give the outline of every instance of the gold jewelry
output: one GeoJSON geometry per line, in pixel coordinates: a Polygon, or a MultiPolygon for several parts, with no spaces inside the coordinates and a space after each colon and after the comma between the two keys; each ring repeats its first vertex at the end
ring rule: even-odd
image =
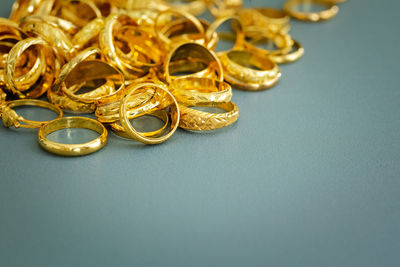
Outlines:
{"type": "Polygon", "coordinates": [[[235,14],[243,5],[242,0],[205,0],[207,4],[207,6],[210,12],[213,16],[218,18],[221,17],[230,16],[235,14]]]}
{"type": "Polygon", "coordinates": [[[170,86],[170,91],[176,98],[178,102],[189,106],[193,105],[193,106],[206,104],[211,105],[221,103],[229,102],[232,97],[232,89],[230,85],[224,82],[219,81],[214,79],[202,77],[183,77],[181,78],[177,78],[173,80],[170,86]]]}
{"type": "Polygon", "coordinates": [[[17,43],[10,51],[7,58],[7,62],[6,67],[4,71],[4,78],[7,88],[17,95],[21,98],[35,98],[39,97],[45,93],[51,85],[54,79],[54,72],[56,72],[55,68],[56,64],[54,55],[52,50],[44,40],[37,38],[27,38],[17,43]],[[26,93],[22,93],[15,81],[16,81],[15,73],[18,60],[30,46],[38,46],[42,47],[41,52],[43,56],[46,63],[46,68],[40,73],[42,78],[41,78],[39,83],[34,85],[33,89],[26,93]]]}
{"type": "Polygon", "coordinates": [[[35,106],[49,109],[57,113],[59,118],[61,118],[63,114],[62,110],[57,106],[44,101],[32,99],[24,99],[16,100],[5,102],[5,96],[1,96],[4,97],[3,103],[0,103],[0,107],[1,111],[0,114],[2,118],[4,126],[8,128],[13,126],[16,128],[31,128],[31,129],[40,127],[44,124],[49,123],[49,121],[36,121],[28,120],[17,114],[13,109],[13,108],[21,106],[35,106]]]}
{"type": "Polygon", "coordinates": [[[69,21],[73,23],[79,27],[84,27],[88,23],[94,19],[102,17],[102,13],[93,1],[89,0],[65,0],[61,1],[57,1],[57,5],[52,11],[56,16],[64,19],[69,21]]]}
{"type": "Polygon", "coordinates": [[[242,50],[232,50],[228,52],[219,54],[225,73],[225,80],[236,88],[244,90],[253,91],[265,90],[275,85],[281,79],[281,73],[277,64],[270,59],[267,55],[263,54],[258,55],[253,52],[242,50]],[[250,67],[252,66],[258,67],[257,69],[250,67]]]}
{"type": "Polygon", "coordinates": [[[278,50],[274,53],[269,54],[269,58],[273,60],[275,62],[279,64],[291,63],[296,61],[303,56],[305,51],[300,42],[296,40],[293,40],[293,44],[290,51],[286,53],[283,52],[278,50]]]}
{"type": "Polygon", "coordinates": [[[240,17],[232,16],[225,16],[215,20],[208,28],[206,34],[205,32],[207,43],[207,47],[210,48],[217,45],[212,43],[212,39],[215,34],[218,36],[217,30],[220,26],[229,21],[232,21],[232,26],[233,26],[236,33],[235,43],[234,44],[233,49],[242,49],[245,41],[245,37],[242,24],[239,18],[240,17]]]}
{"type": "Polygon", "coordinates": [[[135,140],[145,144],[159,144],[164,142],[170,138],[175,132],[179,124],[180,119],[180,115],[179,106],[177,102],[171,93],[163,86],[153,83],[146,83],[137,85],[131,87],[121,102],[120,113],[121,124],[129,137],[135,140]],[[168,111],[170,115],[171,123],[169,132],[164,135],[160,137],[146,137],[137,132],[131,124],[128,117],[127,110],[127,104],[129,100],[130,96],[134,95],[138,91],[147,89],[145,88],[151,88],[154,92],[154,98],[157,99],[158,98],[163,99],[163,103],[158,107],[163,110],[169,106],[168,111]]]}
{"type": "MultiPolygon", "coordinates": [[[[132,119],[134,119],[145,116],[151,116],[156,117],[160,119],[164,122],[163,126],[157,130],[150,132],[137,132],[141,135],[147,137],[158,137],[162,136],[165,132],[169,124],[169,118],[168,113],[164,110],[156,110],[149,113],[145,113],[141,114],[134,118],[132,119]]],[[[130,138],[120,123],[113,123],[110,125],[113,132],[119,136],[125,138],[130,138]]]]}
{"type": "MultiPolygon", "coordinates": [[[[172,42],[170,38],[168,37],[174,34],[176,35],[176,32],[171,31],[171,27],[175,25],[174,23],[170,23],[161,28],[159,25],[160,25],[160,18],[164,15],[170,15],[180,16],[184,18],[184,20],[179,20],[179,24],[183,25],[187,25],[181,23],[186,21],[190,22],[194,25],[197,30],[199,34],[204,34],[204,28],[200,21],[194,16],[188,12],[181,10],[168,9],[159,13],[155,20],[155,24],[154,27],[157,38],[165,45],[168,47],[171,47],[172,42]]],[[[190,41],[188,40],[182,40],[182,39],[179,41],[190,41]]],[[[182,32],[182,29],[179,31],[182,32]]]]}
{"type": "Polygon", "coordinates": [[[257,40],[253,40],[252,42],[245,42],[245,48],[250,51],[254,52],[256,54],[267,54],[270,59],[276,63],[281,64],[290,63],[296,61],[303,56],[304,52],[304,48],[302,46],[298,41],[293,39],[288,35],[281,36],[280,34],[275,36],[276,38],[272,39],[278,48],[277,50],[269,50],[257,47],[256,45],[260,43],[269,43],[270,39],[266,38],[262,38],[257,40]]]}
{"type": "Polygon", "coordinates": [[[204,46],[193,42],[180,43],[173,49],[169,53],[165,61],[164,68],[164,72],[165,80],[169,83],[178,76],[173,76],[172,74],[183,72],[191,72],[193,73],[178,77],[187,77],[191,76],[215,78],[223,82],[223,69],[220,61],[215,53],[204,46]]]}
{"type": "Polygon", "coordinates": [[[84,117],[65,117],[63,118],[57,119],[50,122],[41,126],[38,135],[38,141],[41,147],[51,153],[63,156],[81,156],[90,154],[95,152],[104,147],[107,141],[108,133],[106,129],[102,124],[95,120],[84,117]],[[58,143],[48,140],[47,137],[50,134],[56,131],[64,129],[70,129],[73,128],[79,128],[92,130],[100,134],[100,136],[94,140],[83,144],[66,144],[58,143]]]}
{"type": "Polygon", "coordinates": [[[238,15],[243,25],[244,31],[246,34],[246,36],[255,37],[262,35],[269,35],[274,33],[287,34],[290,29],[290,18],[287,13],[282,10],[271,8],[263,8],[250,8],[241,10],[238,15]]]}
{"type": "Polygon", "coordinates": [[[20,24],[22,29],[26,32],[32,34],[39,36],[44,40],[49,43],[50,46],[54,47],[60,56],[64,60],[68,60],[70,57],[70,52],[73,46],[73,45],[69,38],[63,30],[53,25],[53,24],[38,20],[36,16],[26,17],[22,19],[20,24]]]}
{"type": "Polygon", "coordinates": [[[61,89],[63,93],[73,100],[76,101],[89,104],[94,103],[105,103],[112,102],[119,98],[123,95],[125,88],[125,81],[123,75],[118,70],[107,63],[99,60],[86,60],[81,62],[66,75],[61,89]],[[90,82],[95,80],[104,79],[106,82],[100,85],[93,82],[91,87],[96,88],[90,92],[83,95],[75,93],[82,87],[90,85],[90,82]],[[118,89],[115,89],[115,85],[117,85],[118,89]]]}
{"type": "Polygon", "coordinates": [[[324,0],[288,0],[284,6],[284,10],[292,17],[301,20],[313,22],[316,22],[333,18],[339,11],[339,7],[334,3],[330,1],[324,0]],[[296,10],[295,8],[302,5],[310,5],[310,4],[314,5],[318,5],[326,8],[325,10],[317,12],[305,12],[296,10]]]}
{"type": "Polygon", "coordinates": [[[199,16],[204,13],[204,12],[206,8],[205,2],[202,0],[194,0],[190,1],[185,1],[185,3],[183,4],[170,4],[171,8],[174,9],[180,10],[191,13],[192,15],[199,16]]]}
{"type": "Polygon", "coordinates": [[[200,131],[205,131],[214,130],[228,126],[232,124],[237,121],[239,114],[239,110],[237,106],[232,101],[227,103],[219,103],[215,105],[197,105],[204,107],[209,106],[213,106],[217,107],[226,111],[226,113],[213,113],[201,111],[188,107],[184,105],[180,105],[181,117],[179,127],[187,130],[200,131]]]}
{"type": "Polygon", "coordinates": [[[158,41],[154,35],[154,34],[146,30],[141,30],[136,27],[132,26],[123,26],[115,35],[116,42],[117,46],[116,48],[118,57],[120,57],[122,63],[127,64],[128,67],[131,66],[141,70],[142,72],[147,73],[152,69],[158,68],[161,64],[163,57],[164,57],[163,52],[159,46],[158,41]],[[129,52],[125,53],[121,49],[129,50],[129,52]],[[117,47],[119,42],[121,47],[117,47]]]}
{"type": "Polygon", "coordinates": [[[70,53],[73,54],[77,52],[78,52],[87,46],[91,46],[93,44],[98,42],[98,37],[101,30],[103,29],[104,25],[104,18],[96,18],[90,22],[80,29],[80,31],[75,34],[72,40],[73,45],[73,49],[74,51],[70,53]]]}
{"type": "Polygon", "coordinates": [[[128,80],[132,79],[136,79],[145,75],[146,72],[136,67],[121,60],[117,52],[117,49],[114,42],[114,31],[116,26],[121,27],[121,25],[135,25],[137,24],[133,18],[126,12],[121,11],[120,13],[112,14],[106,18],[104,26],[99,35],[99,44],[100,48],[108,61],[119,69],[128,80]]]}
{"type": "MultiPolygon", "coordinates": [[[[127,111],[128,119],[130,120],[138,116],[138,114],[142,112],[142,113],[152,111],[160,105],[160,100],[153,98],[154,94],[154,90],[148,90],[136,94],[129,98],[127,105],[127,111]],[[137,107],[140,106],[140,109],[137,107]]],[[[102,104],[98,104],[95,113],[97,120],[103,123],[114,123],[120,120],[120,113],[121,99],[113,102],[102,104]]],[[[126,88],[130,88],[135,85],[139,85],[143,83],[133,84],[126,88]]],[[[150,81],[145,82],[149,83],[150,81]]]]}

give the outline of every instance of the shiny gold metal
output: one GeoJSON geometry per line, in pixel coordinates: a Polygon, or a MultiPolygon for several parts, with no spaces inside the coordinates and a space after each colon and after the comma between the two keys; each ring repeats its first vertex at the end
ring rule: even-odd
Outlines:
{"type": "Polygon", "coordinates": [[[53,111],[58,114],[58,118],[61,118],[63,114],[62,110],[57,106],[49,103],[45,101],[33,99],[19,99],[21,100],[16,100],[5,102],[0,103],[0,108],[1,112],[0,113],[4,126],[8,128],[10,127],[21,128],[32,128],[30,129],[38,128],[45,124],[51,121],[36,121],[28,120],[17,114],[12,108],[23,106],[32,106],[45,108],[53,111]]]}
{"type": "Polygon", "coordinates": [[[214,52],[202,45],[192,42],[186,42],[177,45],[173,50],[172,48],[165,61],[164,68],[164,77],[167,83],[171,83],[172,80],[178,77],[188,77],[192,76],[197,77],[205,77],[214,78],[223,81],[223,69],[220,60],[214,52]],[[185,73],[184,75],[178,76],[175,75],[181,73],[185,73]]]}
{"type": "Polygon", "coordinates": [[[38,36],[44,40],[49,43],[49,45],[55,48],[62,59],[67,60],[70,58],[70,52],[73,46],[72,42],[67,35],[61,28],[54,26],[54,24],[43,21],[39,21],[36,16],[31,17],[26,17],[22,19],[20,24],[22,29],[26,32],[33,35],[38,36]]]}
{"type": "Polygon", "coordinates": [[[198,131],[207,131],[214,130],[228,126],[236,122],[238,118],[239,114],[239,110],[237,106],[232,102],[225,103],[220,103],[216,105],[196,105],[203,107],[217,107],[226,111],[225,113],[213,113],[197,110],[193,108],[184,105],[180,105],[181,117],[179,127],[187,130],[198,131]]]}
{"type": "Polygon", "coordinates": [[[171,9],[180,10],[191,13],[192,15],[199,16],[204,13],[206,9],[206,5],[204,0],[195,0],[183,1],[183,3],[179,3],[177,4],[170,0],[169,1],[167,0],[167,5],[170,6],[171,9]]]}
{"type": "MultiPolygon", "coordinates": [[[[128,119],[130,120],[136,117],[138,113],[138,111],[145,112],[156,109],[160,104],[160,100],[153,98],[154,94],[154,90],[148,90],[140,93],[135,93],[135,95],[129,98],[127,105],[127,109],[128,119]],[[141,110],[138,110],[137,106],[141,106],[141,110]]],[[[97,104],[97,107],[95,113],[97,120],[103,123],[114,123],[119,121],[120,117],[119,113],[121,104],[121,99],[110,103],[97,104]]],[[[132,87],[132,86],[141,84],[143,83],[132,83],[128,88],[132,87]]],[[[148,83],[152,81],[147,81],[144,83],[148,83]]]]}
{"type": "Polygon", "coordinates": [[[230,22],[232,23],[231,27],[232,27],[236,34],[233,49],[242,49],[245,42],[245,37],[242,24],[238,16],[225,16],[217,19],[209,26],[205,34],[206,36],[207,43],[207,47],[211,49],[211,48],[216,46],[216,44],[213,44],[212,39],[213,41],[213,35],[215,35],[220,36],[217,32],[218,28],[225,23],[230,22]]]}
{"type": "Polygon", "coordinates": [[[241,9],[243,5],[242,0],[205,0],[207,4],[208,8],[210,12],[213,16],[218,18],[220,17],[229,16],[233,15],[237,13],[239,9],[241,9]]]}
{"type": "Polygon", "coordinates": [[[89,0],[63,0],[61,1],[57,1],[55,7],[52,12],[56,16],[71,22],[79,27],[84,27],[88,23],[94,19],[102,17],[102,14],[100,10],[93,1],[89,0]]]}
{"type": "MultiPolygon", "coordinates": [[[[141,135],[147,137],[158,137],[162,136],[165,132],[169,124],[169,118],[168,113],[164,110],[156,110],[148,113],[140,114],[138,117],[132,118],[135,119],[145,116],[152,116],[158,118],[164,122],[163,126],[160,128],[154,131],[150,132],[137,132],[141,135]]],[[[120,123],[113,123],[111,124],[110,124],[112,131],[119,136],[125,138],[130,138],[120,123]]]]}
{"type": "MultiPolygon", "coordinates": [[[[27,38],[17,43],[10,51],[7,58],[7,62],[6,67],[4,71],[4,78],[7,88],[20,98],[35,98],[39,97],[44,94],[53,83],[54,77],[56,70],[56,66],[55,57],[53,53],[53,50],[49,47],[47,42],[41,39],[37,38],[27,38]],[[19,59],[24,53],[27,49],[35,46],[40,46],[41,49],[37,51],[43,56],[43,61],[46,63],[44,68],[38,68],[42,71],[39,72],[41,78],[39,82],[33,86],[33,88],[26,92],[22,92],[18,87],[18,81],[16,84],[16,67],[19,59]]],[[[19,80],[19,84],[24,81],[19,80]]]]}
{"type": "Polygon", "coordinates": [[[98,37],[101,30],[103,29],[104,25],[104,18],[100,17],[102,18],[97,18],[93,20],[80,29],[80,31],[75,34],[72,40],[74,53],[73,51],[72,54],[78,52],[87,47],[97,45],[98,41],[98,37]]]}
{"type": "Polygon", "coordinates": [[[178,102],[189,106],[193,105],[193,106],[206,104],[210,105],[228,102],[232,99],[232,90],[231,86],[227,83],[216,80],[211,78],[199,77],[181,77],[173,80],[170,86],[170,92],[174,95],[178,102]]]}
{"type": "Polygon", "coordinates": [[[125,25],[137,25],[135,19],[130,16],[128,12],[122,11],[118,13],[112,14],[106,18],[104,26],[99,35],[99,42],[100,48],[105,56],[108,62],[109,62],[120,70],[123,74],[127,80],[134,79],[144,76],[147,73],[141,69],[134,66],[134,64],[130,64],[122,60],[119,55],[114,40],[115,28],[119,28],[125,25]]]}
{"type": "Polygon", "coordinates": [[[284,6],[284,10],[292,17],[301,20],[312,22],[316,22],[331,19],[339,12],[339,8],[334,2],[325,0],[288,0],[284,6]],[[324,7],[325,9],[321,11],[317,12],[307,12],[299,11],[297,7],[302,6],[312,5],[316,5],[324,7]]]}
{"type": "Polygon", "coordinates": [[[294,62],[301,58],[304,54],[305,51],[303,47],[299,41],[295,40],[293,40],[293,44],[290,51],[286,52],[281,51],[279,50],[269,54],[269,58],[273,60],[275,62],[279,64],[282,64],[294,62]]]}
{"type": "Polygon", "coordinates": [[[255,37],[262,35],[270,36],[270,34],[276,33],[287,34],[290,29],[290,18],[285,11],[278,9],[263,7],[256,8],[251,8],[243,9],[239,11],[238,15],[243,26],[246,36],[255,37]]]}
{"type": "Polygon", "coordinates": [[[160,40],[162,44],[166,46],[168,51],[172,45],[173,47],[173,40],[170,39],[171,36],[175,36],[175,40],[178,36],[180,42],[186,41],[190,41],[188,33],[193,33],[193,28],[189,27],[188,26],[187,22],[191,23],[195,27],[198,34],[203,35],[204,33],[204,28],[201,22],[194,16],[188,12],[181,10],[172,9],[168,9],[159,13],[155,20],[154,30],[158,39],[160,40]],[[160,26],[160,21],[165,14],[167,16],[180,17],[184,18],[177,21],[172,21],[172,17],[170,23],[160,26]],[[176,31],[176,25],[180,26],[176,31]]]}
{"type": "Polygon", "coordinates": [[[135,26],[123,26],[120,30],[116,32],[114,36],[116,43],[117,54],[121,61],[128,66],[132,66],[137,69],[140,69],[142,72],[147,73],[152,69],[159,68],[162,62],[164,55],[164,53],[160,47],[157,39],[153,33],[147,30],[142,30],[135,26]]]}
{"type": "Polygon", "coordinates": [[[95,152],[104,147],[107,141],[108,133],[106,129],[102,124],[95,120],[84,117],[65,117],[63,118],[57,119],[50,122],[41,126],[38,135],[38,141],[41,147],[47,151],[51,153],[56,154],[62,156],[82,156],[90,154],[95,152]],[[58,143],[51,141],[47,138],[48,135],[56,131],[64,129],[70,129],[75,128],[88,129],[97,132],[100,136],[92,141],[82,144],[66,144],[58,143]]]}
{"type": "Polygon", "coordinates": [[[52,8],[54,4],[55,0],[16,0],[13,5],[12,8],[10,16],[10,20],[17,21],[22,18],[31,15],[38,15],[42,16],[45,15],[49,15],[52,8]]]}
{"type": "Polygon", "coordinates": [[[121,98],[124,93],[125,87],[125,82],[124,77],[118,70],[107,63],[99,60],[87,60],[80,63],[65,77],[63,86],[61,88],[62,92],[73,100],[76,101],[89,104],[94,103],[109,103],[121,98]],[[88,87],[94,90],[84,94],[76,94],[83,87],[88,87]]]}
{"type": "MultiPolygon", "coordinates": [[[[76,112],[91,113],[95,111],[96,107],[93,103],[88,103],[76,100],[73,99],[64,93],[66,88],[74,86],[72,85],[83,84],[77,80],[73,81],[74,75],[78,75],[80,74],[76,74],[76,69],[79,65],[84,63],[86,61],[91,61],[102,55],[101,54],[100,50],[96,48],[88,48],[77,55],[71,60],[66,64],[63,67],[59,75],[57,76],[53,86],[48,90],[47,95],[49,101],[60,106],[63,109],[76,112]],[[68,84],[64,83],[68,77],[68,84]],[[71,73],[75,73],[72,76],[71,73]]],[[[81,96],[82,98],[89,97],[96,97],[105,95],[111,93],[107,88],[101,87],[99,91],[91,92],[87,94],[82,94],[81,96]]],[[[81,88],[78,86],[71,89],[73,91],[77,91],[81,88]]],[[[82,75],[85,75],[85,73],[79,73],[82,75]]]]}
{"type": "MultiPolygon", "coordinates": [[[[120,112],[120,116],[121,124],[129,137],[135,140],[145,144],[149,144],[153,145],[162,143],[168,140],[175,132],[179,124],[180,118],[180,113],[179,106],[173,95],[163,86],[153,83],[143,83],[145,84],[134,85],[128,89],[128,91],[121,103],[120,112]],[[164,109],[168,108],[168,113],[169,113],[171,122],[170,129],[166,134],[159,137],[147,137],[142,135],[134,129],[128,117],[127,111],[127,107],[130,97],[134,95],[138,92],[148,89],[152,89],[154,93],[154,99],[162,99],[162,103],[159,105],[159,109],[164,109]]],[[[138,115],[143,112],[139,106],[137,113],[138,115]]]]}
{"type": "Polygon", "coordinates": [[[281,73],[277,64],[270,59],[267,55],[263,54],[259,55],[249,51],[243,50],[232,50],[225,53],[221,53],[219,56],[224,69],[224,77],[226,81],[238,89],[253,91],[265,90],[275,85],[281,79],[281,73]]]}

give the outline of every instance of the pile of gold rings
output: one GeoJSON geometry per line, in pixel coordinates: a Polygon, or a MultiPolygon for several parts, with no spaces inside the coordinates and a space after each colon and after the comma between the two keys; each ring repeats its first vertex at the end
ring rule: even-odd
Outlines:
{"type": "Polygon", "coordinates": [[[0,113],[5,127],[39,128],[38,139],[41,146],[47,151],[64,156],[81,156],[97,151],[107,143],[108,129],[120,136],[146,144],[159,144],[169,139],[179,127],[190,131],[209,131],[229,126],[237,121],[239,113],[237,105],[231,101],[233,88],[250,91],[258,91],[270,88],[277,84],[281,78],[279,65],[296,61],[304,54],[302,44],[290,36],[290,17],[312,22],[330,19],[338,13],[338,0],[289,0],[282,10],[264,7],[254,8],[243,8],[242,0],[196,0],[192,1],[132,0],[15,0],[9,19],[0,18],[0,113]],[[48,135],[59,129],[81,128],[93,130],[99,134],[98,138],[86,144],[60,144],[47,139],[48,135]],[[49,121],[31,121],[20,116],[13,108],[21,106],[36,106],[49,109],[57,113],[59,118],[49,121]],[[151,116],[163,121],[163,127],[151,132],[139,132],[135,127],[133,120],[145,116],[151,116]],[[232,49],[216,52],[216,48],[221,39],[232,43],[232,49]],[[63,117],[63,111],[95,115],[92,120],[86,116],[63,117]],[[215,19],[213,23],[198,17],[208,10],[215,19]],[[322,7],[322,12],[305,11],[310,4],[322,7]],[[224,24],[229,26],[227,31],[220,31],[224,24]],[[263,44],[275,47],[266,49],[263,44]],[[222,112],[210,112],[216,108],[222,112]]]}

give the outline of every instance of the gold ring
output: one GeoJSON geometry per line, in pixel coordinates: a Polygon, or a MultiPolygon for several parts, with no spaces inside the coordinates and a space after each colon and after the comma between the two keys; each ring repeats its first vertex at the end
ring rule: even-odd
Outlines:
{"type": "Polygon", "coordinates": [[[279,68],[276,63],[269,58],[267,54],[257,54],[251,51],[239,50],[232,50],[228,52],[219,54],[225,73],[225,80],[236,88],[244,90],[253,91],[265,90],[277,84],[281,77],[281,73],[279,68]],[[258,67],[257,69],[250,67],[252,66],[258,67]]]}
{"type": "Polygon", "coordinates": [[[296,61],[303,56],[305,51],[303,47],[299,41],[293,39],[293,44],[291,48],[292,51],[286,53],[282,53],[282,52],[278,50],[277,52],[269,54],[269,58],[270,58],[275,62],[279,64],[291,63],[296,61]]]}
{"type": "Polygon", "coordinates": [[[89,104],[94,103],[108,103],[120,98],[123,94],[125,89],[125,80],[123,75],[115,68],[106,62],[98,60],[87,60],[80,63],[68,73],[64,80],[63,86],[61,88],[64,93],[73,100],[76,101],[89,104]],[[86,94],[76,94],[82,86],[88,86],[92,82],[94,89],[86,94]],[[105,80],[105,83],[99,84],[95,83],[97,79],[105,80]],[[119,85],[117,89],[115,89],[115,85],[119,85]]]}
{"type": "Polygon", "coordinates": [[[107,141],[108,132],[104,126],[99,122],[95,120],[84,117],[62,117],[64,118],[57,119],[43,125],[40,129],[38,135],[38,140],[41,147],[49,152],[59,155],[64,156],[81,156],[93,153],[104,147],[107,141]],[[58,143],[51,141],[47,138],[48,135],[56,131],[64,129],[70,129],[75,128],[87,129],[92,130],[100,134],[100,136],[94,140],[83,144],[66,144],[58,143]]]}
{"type": "Polygon", "coordinates": [[[108,61],[109,62],[120,70],[123,74],[127,80],[136,79],[145,75],[147,72],[139,68],[128,62],[123,61],[120,57],[115,44],[114,40],[115,30],[116,26],[120,27],[123,25],[137,25],[137,24],[133,17],[131,17],[130,13],[124,11],[120,11],[117,13],[111,14],[105,19],[104,26],[99,35],[99,46],[108,61]]]}
{"type": "MultiPolygon", "coordinates": [[[[162,16],[167,14],[181,16],[185,19],[179,21],[180,25],[181,23],[186,21],[190,22],[194,25],[197,30],[199,34],[204,34],[204,28],[202,24],[195,16],[188,12],[182,10],[168,9],[159,13],[155,20],[154,29],[157,37],[162,43],[168,47],[170,47],[172,42],[172,40],[168,37],[174,34],[175,33],[170,31],[171,27],[172,26],[176,25],[173,23],[169,23],[164,26],[165,27],[160,28],[159,23],[160,25],[160,19],[162,16]]],[[[189,41],[184,39],[180,41],[189,41]]]]}
{"type": "Polygon", "coordinates": [[[228,126],[236,122],[238,118],[239,114],[239,110],[237,106],[232,101],[227,103],[219,103],[215,105],[197,105],[203,107],[208,107],[210,106],[217,107],[226,111],[225,113],[214,113],[206,112],[198,110],[188,107],[184,105],[180,105],[181,117],[179,127],[187,130],[200,131],[205,131],[214,130],[228,126]]]}
{"type": "Polygon", "coordinates": [[[256,37],[260,35],[267,34],[276,33],[287,34],[290,29],[290,18],[287,13],[282,10],[278,9],[264,7],[260,8],[250,8],[241,10],[238,15],[243,25],[246,36],[256,37]]]}
{"type": "Polygon", "coordinates": [[[333,2],[324,0],[290,0],[284,4],[284,9],[290,16],[299,20],[309,21],[312,22],[316,22],[333,18],[339,11],[339,7],[333,2]],[[295,8],[302,5],[316,5],[321,6],[325,8],[324,10],[317,12],[306,12],[295,10],[295,8]]]}
{"type": "Polygon", "coordinates": [[[243,4],[241,0],[205,0],[208,8],[210,12],[213,16],[218,18],[221,17],[230,16],[234,14],[241,8],[242,8],[243,4]]]}
{"type": "Polygon", "coordinates": [[[204,0],[193,0],[191,1],[185,1],[184,4],[170,4],[172,9],[182,10],[183,11],[191,13],[192,15],[199,16],[205,12],[206,6],[204,0]]]}
{"type": "MultiPolygon", "coordinates": [[[[233,16],[226,16],[217,19],[210,25],[206,32],[207,47],[212,49],[212,45],[213,45],[211,41],[213,37],[213,35],[221,36],[225,35],[223,33],[219,34],[218,35],[217,30],[220,26],[229,21],[232,21],[232,26],[236,33],[234,47],[233,45],[233,49],[239,49],[243,48],[243,45],[245,41],[245,37],[241,20],[240,21],[239,17],[233,16]]],[[[229,34],[230,33],[226,33],[225,34],[229,34]]],[[[215,48],[216,44],[214,44],[215,48]]]]}
{"type": "MultiPolygon", "coordinates": [[[[154,90],[148,90],[133,96],[129,98],[127,106],[127,112],[129,120],[133,119],[138,116],[139,113],[152,111],[160,105],[160,100],[153,98],[154,94],[154,90]],[[140,109],[136,108],[141,105],[140,109]],[[142,104],[147,103],[144,105],[142,104]]],[[[104,123],[114,123],[120,120],[120,112],[121,100],[117,100],[109,103],[102,104],[98,104],[95,113],[95,115],[98,121],[104,123]]],[[[130,88],[135,85],[141,84],[143,83],[134,83],[126,88],[130,88]]],[[[150,81],[146,81],[145,83],[152,82],[150,81]]]]}
{"type": "Polygon", "coordinates": [[[169,83],[174,79],[178,77],[186,77],[190,76],[203,77],[208,77],[217,79],[223,82],[223,69],[220,61],[217,55],[212,51],[206,47],[200,44],[192,42],[186,42],[177,45],[174,49],[172,49],[165,60],[164,71],[165,80],[169,83]],[[182,72],[191,72],[193,73],[183,76],[174,76],[171,74],[179,73],[182,72]]]}
{"type": "Polygon", "coordinates": [[[273,40],[266,38],[260,38],[260,39],[245,43],[245,48],[248,50],[253,52],[257,54],[267,54],[269,58],[273,60],[276,63],[281,64],[290,63],[296,61],[304,55],[304,49],[299,41],[293,39],[288,35],[283,35],[277,34],[273,40]],[[269,41],[273,41],[279,49],[275,50],[269,50],[257,47],[256,44],[269,44],[269,41]]]}
{"type": "Polygon", "coordinates": [[[182,103],[189,106],[193,105],[193,106],[205,104],[215,104],[229,102],[232,97],[232,90],[231,86],[227,83],[216,80],[211,78],[199,77],[181,77],[173,80],[170,86],[171,93],[175,96],[179,103],[182,103]]]}
{"type": "Polygon", "coordinates": [[[71,54],[74,54],[78,52],[85,47],[95,43],[98,42],[99,32],[103,29],[104,25],[104,18],[96,18],[80,29],[80,31],[75,34],[72,40],[73,46],[71,54]]]}
{"type": "MultiPolygon", "coordinates": [[[[137,132],[141,135],[147,137],[159,137],[163,135],[169,124],[169,118],[168,113],[164,110],[157,110],[150,112],[141,114],[135,118],[134,119],[145,116],[152,116],[156,117],[160,119],[164,122],[164,125],[160,128],[154,131],[150,132],[137,132]]],[[[130,138],[128,134],[127,134],[125,130],[120,123],[113,123],[110,125],[113,132],[119,136],[125,138],[130,138]]]]}
{"type": "Polygon", "coordinates": [[[79,27],[83,27],[93,19],[103,17],[101,12],[94,1],[86,0],[64,0],[62,1],[57,1],[55,8],[53,8],[52,12],[56,16],[69,21],[73,23],[79,27]]]}
{"type": "Polygon", "coordinates": [[[43,20],[38,20],[36,16],[30,16],[22,19],[20,24],[22,29],[26,32],[40,36],[44,40],[50,44],[51,46],[55,48],[60,56],[60,60],[67,61],[70,57],[70,53],[73,46],[72,42],[64,31],[53,24],[47,22],[43,20]]]}
{"type": "Polygon", "coordinates": [[[7,62],[6,67],[4,71],[4,77],[7,88],[17,95],[21,98],[35,98],[39,97],[45,93],[52,84],[54,79],[54,74],[56,66],[55,59],[52,49],[48,46],[47,42],[39,38],[27,38],[17,43],[10,51],[7,58],[7,62]],[[15,75],[16,67],[18,60],[30,46],[40,46],[44,49],[38,51],[43,54],[43,56],[46,63],[44,66],[46,67],[40,76],[42,77],[38,83],[34,85],[33,89],[26,93],[23,93],[19,90],[15,75]]]}
{"type": "MultiPolygon", "coordinates": [[[[29,128],[31,129],[38,128],[47,123],[52,121],[36,121],[28,120],[17,114],[13,109],[13,108],[21,106],[35,106],[44,108],[49,109],[57,113],[59,118],[63,117],[63,112],[59,107],[48,102],[34,99],[22,99],[0,103],[0,107],[1,111],[0,113],[4,126],[8,128],[13,126],[16,128],[29,128]]],[[[5,101],[5,99],[1,101],[5,101]]]]}
{"type": "Polygon", "coordinates": [[[179,106],[173,95],[163,86],[153,83],[145,83],[143,84],[135,85],[131,87],[123,99],[121,103],[120,112],[120,116],[121,124],[129,137],[135,140],[145,144],[159,144],[169,139],[175,132],[179,124],[180,118],[180,113],[179,106]],[[133,94],[140,90],[145,90],[146,88],[150,88],[154,90],[154,98],[159,98],[164,100],[160,106],[160,109],[164,109],[169,107],[168,112],[170,113],[171,123],[169,132],[164,135],[160,137],[146,137],[137,132],[132,125],[129,120],[127,112],[127,106],[130,96],[135,95],[133,94]]]}

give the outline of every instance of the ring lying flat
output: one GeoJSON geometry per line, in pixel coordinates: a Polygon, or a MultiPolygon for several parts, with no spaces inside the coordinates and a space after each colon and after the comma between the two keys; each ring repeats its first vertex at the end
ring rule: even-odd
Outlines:
{"type": "Polygon", "coordinates": [[[10,127],[14,126],[16,128],[31,128],[29,129],[39,128],[43,125],[48,123],[52,121],[36,121],[28,120],[18,115],[13,109],[14,107],[25,106],[35,106],[45,108],[53,111],[57,113],[60,119],[63,115],[63,111],[59,107],[48,102],[39,100],[31,99],[21,99],[17,100],[0,103],[0,114],[2,118],[5,127],[10,127]]]}
{"type": "Polygon", "coordinates": [[[189,106],[191,105],[212,104],[222,103],[229,102],[232,97],[232,88],[228,83],[209,78],[193,77],[181,77],[183,78],[178,78],[172,81],[170,88],[170,90],[179,102],[189,106]]]}
{"type": "Polygon", "coordinates": [[[93,153],[99,150],[104,147],[107,141],[108,133],[106,129],[102,124],[95,120],[84,117],[66,117],[54,120],[42,126],[39,131],[38,136],[38,140],[41,147],[49,152],[59,155],[64,156],[81,156],[93,153]],[[79,128],[93,130],[101,135],[99,137],[89,142],[82,144],[66,144],[58,143],[48,140],[47,137],[50,134],[56,131],[64,129],[69,129],[72,128],[79,128]]]}
{"type": "Polygon", "coordinates": [[[281,73],[277,64],[268,57],[268,55],[262,54],[258,55],[253,52],[244,50],[232,50],[228,52],[220,54],[221,62],[224,68],[225,80],[236,88],[244,90],[253,91],[265,90],[275,85],[281,79],[281,73]],[[257,69],[251,67],[253,66],[257,67],[257,69]]]}
{"type": "MultiPolygon", "coordinates": [[[[179,126],[180,127],[187,130],[200,131],[207,131],[214,130],[228,126],[234,123],[238,120],[239,110],[237,106],[232,101],[227,103],[220,103],[216,105],[213,105],[213,107],[217,107],[226,111],[225,113],[213,113],[201,111],[180,104],[181,118],[179,126]]],[[[197,105],[204,107],[211,106],[209,105],[197,105]]]]}
{"type": "Polygon", "coordinates": [[[333,18],[339,11],[339,7],[332,1],[322,0],[290,0],[284,5],[284,9],[290,16],[299,20],[315,22],[326,20],[333,18]],[[317,5],[327,8],[323,10],[318,12],[306,12],[295,10],[294,7],[299,6],[304,4],[308,4],[317,5]]]}

